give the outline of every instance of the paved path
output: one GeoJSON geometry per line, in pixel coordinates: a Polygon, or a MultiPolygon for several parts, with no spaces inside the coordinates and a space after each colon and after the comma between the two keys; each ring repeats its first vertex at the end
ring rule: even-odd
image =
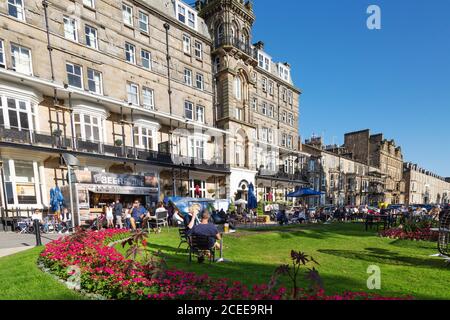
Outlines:
{"type": "MultiPolygon", "coordinates": [[[[4,232],[0,231],[0,257],[9,255],[26,250],[33,248],[36,245],[35,236],[34,234],[20,234],[12,232],[4,232]]],[[[58,234],[42,234],[41,237],[42,242],[45,246],[45,244],[62,236],[58,234]]]]}

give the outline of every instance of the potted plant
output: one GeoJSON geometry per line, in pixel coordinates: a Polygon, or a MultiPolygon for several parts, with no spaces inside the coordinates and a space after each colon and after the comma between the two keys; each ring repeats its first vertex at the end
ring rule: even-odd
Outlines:
{"type": "Polygon", "coordinates": [[[114,141],[115,145],[115,146],[120,147],[122,146],[123,142],[121,139],[118,139],[114,141]]]}

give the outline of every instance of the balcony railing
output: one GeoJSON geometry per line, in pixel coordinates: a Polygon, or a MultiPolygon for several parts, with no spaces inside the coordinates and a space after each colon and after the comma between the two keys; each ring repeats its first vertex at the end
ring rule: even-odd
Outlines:
{"type": "Polygon", "coordinates": [[[9,128],[0,127],[0,141],[30,146],[54,148],[85,153],[116,157],[117,158],[123,158],[134,159],[169,165],[179,165],[188,168],[202,170],[227,171],[231,168],[227,165],[190,157],[186,157],[181,161],[170,154],[156,151],[137,148],[130,146],[121,146],[113,145],[97,142],[83,140],[78,138],[74,139],[26,130],[20,130],[16,128],[9,128]]]}
{"type": "Polygon", "coordinates": [[[232,36],[224,36],[215,40],[215,47],[216,49],[222,46],[232,46],[252,57],[254,57],[254,51],[252,47],[249,42],[246,42],[232,36]]]}
{"type": "Polygon", "coordinates": [[[277,179],[282,179],[292,181],[306,181],[306,178],[301,172],[297,171],[294,173],[286,173],[284,169],[284,166],[279,166],[276,171],[263,168],[258,169],[258,176],[263,177],[269,177],[277,179]]]}

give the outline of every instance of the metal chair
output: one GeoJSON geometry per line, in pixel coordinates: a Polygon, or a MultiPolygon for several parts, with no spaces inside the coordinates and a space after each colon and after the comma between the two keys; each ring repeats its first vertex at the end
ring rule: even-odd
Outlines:
{"type": "Polygon", "coordinates": [[[214,243],[211,247],[210,238],[211,237],[205,236],[201,236],[193,235],[188,237],[189,251],[189,262],[192,262],[192,255],[196,255],[198,256],[203,252],[208,252],[209,254],[209,262],[211,263],[216,260],[215,259],[215,252],[214,243]]]}
{"type": "Polygon", "coordinates": [[[438,249],[441,254],[445,256],[450,256],[450,249],[449,245],[450,241],[450,210],[445,210],[441,215],[440,219],[439,232],[438,245],[438,249]]]}
{"type": "Polygon", "coordinates": [[[177,255],[183,243],[184,245],[184,243],[188,244],[188,248],[185,250],[189,250],[189,246],[187,232],[185,228],[180,228],[178,229],[180,238],[180,242],[177,248],[177,253],[176,251],[177,255]]]}

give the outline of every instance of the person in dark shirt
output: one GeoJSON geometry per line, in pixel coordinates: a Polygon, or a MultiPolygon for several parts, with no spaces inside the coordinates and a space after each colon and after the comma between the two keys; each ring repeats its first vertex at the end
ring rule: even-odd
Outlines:
{"type": "MultiPolygon", "coordinates": [[[[220,249],[220,244],[215,241],[222,239],[221,238],[221,236],[216,226],[213,224],[209,222],[210,217],[210,213],[206,210],[202,213],[202,218],[200,224],[193,226],[191,231],[191,235],[198,236],[204,236],[209,238],[209,244],[210,248],[216,247],[214,248],[219,249],[220,249]]],[[[194,217],[197,215],[195,212],[194,217]]]]}
{"type": "Polygon", "coordinates": [[[144,206],[141,205],[139,201],[135,201],[133,205],[133,207],[131,211],[131,216],[130,223],[131,221],[132,230],[136,230],[136,223],[142,223],[142,222],[145,217],[147,212],[144,206]]]}
{"type": "Polygon", "coordinates": [[[120,201],[121,200],[117,199],[114,206],[113,211],[114,216],[116,220],[116,221],[115,225],[120,227],[118,228],[122,229],[123,227],[122,218],[123,210],[123,206],[120,201]]]}

